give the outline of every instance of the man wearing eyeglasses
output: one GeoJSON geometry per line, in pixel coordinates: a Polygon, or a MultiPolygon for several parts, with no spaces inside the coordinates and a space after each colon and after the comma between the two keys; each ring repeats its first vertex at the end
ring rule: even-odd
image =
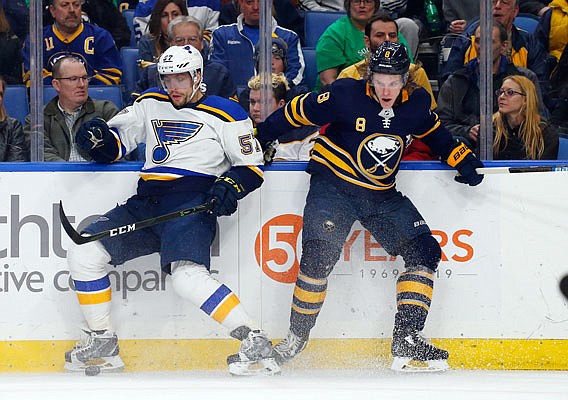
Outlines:
{"type": "MultiPolygon", "coordinates": [[[[204,61],[204,74],[203,79],[200,85],[200,89],[204,94],[211,95],[215,95],[226,98],[236,97],[236,87],[229,71],[225,66],[220,63],[208,60],[205,54],[203,54],[204,44],[204,32],[201,24],[199,20],[192,16],[178,16],[168,23],[168,35],[171,39],[170,46],[179,46],[190,45],[198,49],[202,54],[204,61]]],[[[136,89],[137,93],[141,93],[150,88],[158,86],[157,69],[156,64],[149,64],[142,70],[141,77],[137,83],[136,89]]]]}
{"type": "MultiPolygon", "coordinates": [[[[95,117],[100,117],[107,121],[119,112],[116,105],[110,101],[104,100],[94,100],[89,97],[88,92],[89,82],[91,78],[87,73],[85,66],[79,59],[71,56],[67,56],[58,60],[53,67],[53,77],[52,84],[58,95],[44,106],[44,161],[89,161],[93,158],[75,146],[75,136],[80,126],[95,117]]],[[[31,130],[30,125],[31,118],[29,114],[25,121],[25,131],[28,138],[31,130]]]]}

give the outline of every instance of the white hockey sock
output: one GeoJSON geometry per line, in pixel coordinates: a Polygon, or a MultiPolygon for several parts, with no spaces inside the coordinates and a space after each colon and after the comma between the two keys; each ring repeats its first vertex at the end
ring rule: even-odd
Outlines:
{"type": "Polygon", "coordinates": [[[222,284],[213,278],[205,266],[187,261],[179,261],[172,263],[172,279],[174,289],[179,296],[191,302],[222,325],[230,332],[241,326],[247,326],[252,329],[257,329],[256,324],[253,323],[236,295],[226,285],[222,284]]]}
{"type": "Polygon", "coordinates": [[[69,269],[74,283],[76,292],[83,315],[88,326],[92,330],[113,330],[110,317],[112,290],[107,272],[106,267],[110,261],[110,256],[99,242],[92,242],[81,246],[73,245],[69,248],[67,256],[69,269]]]}

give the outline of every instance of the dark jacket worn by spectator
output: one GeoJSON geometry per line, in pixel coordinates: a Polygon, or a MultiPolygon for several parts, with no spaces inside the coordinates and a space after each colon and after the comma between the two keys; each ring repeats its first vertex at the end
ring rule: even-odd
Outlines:
{"type": "Polygon", "coordinates": [[[21,123],[16,119],[8,116],[4,121],[0,122],[0,161],[5,162],[16,162],[29,161],[30,154],[27,142],[26,142],[23,129],[21,123]]]}
{"type": "MultiPolygon", "coordinates": [[[[479,60],[475,58],[450,76],[442,86],[438,95],[436,112],[444,125],[451,132],[453,136],[463,141],[472,150],[476,149],[477,143],[472,143],[468,133],[473,126],[480,123],[479,60]]],[[[506,57],[502,56],[498,73],[493,75],[493,88],[499,88],[504,78],[510,75],[527,75],[533,82],[537,78],[531,72],[521,67],[517,67],[507,61],[506,57]]],[[[493,112],[497,111],[498,107],[497,97],[493,98],[493,112]]],[[[546,115],[546,111],[541,102],[541,114],[546,115]]]]}
{"type": "MultiPolygon", "coordinates": [[[[64,115],[58,105],[59,96],[57,96],[44,106],[44,157],[45,161],[57,161],[59,162],[68,161],[71,154],[71,147],[78,129],[84,123],[96,117],[100,117],[107,121],[117,114],[119,110],[113,102],[105,100],[94,100],[89,97],[87,101],[82,107],[78,116],[73,126],[72,132],[69,132],[64,115]]],[[[25,130],[28,141],[30,134],[30,126],[31,116],[27,115],[25,122],[25,130]]],[[[81,154],[81,156],[87,160],[93,160],[88,154],[81,154]]]]}
{"type": "MultiPolygon", "coordinates": [[[[512,50],[509,59],[514,65],[530,69],[536,74],[539,80],[543,97],[545,97],[549,90],[550,57],[544,48],[532,35],[525,31],[517,28],[513,25],[511,36],[512,36],[512,50]]],[[[466,63],[478,56],[473,45],[475,39],[474,33],[479,24],[479,20],[471,22],[464,32],[463,37],[456,38],[453,42],[449,57],[443,71],[442,76],[444,80],[452,73],[456,71],[466,63]]]]}

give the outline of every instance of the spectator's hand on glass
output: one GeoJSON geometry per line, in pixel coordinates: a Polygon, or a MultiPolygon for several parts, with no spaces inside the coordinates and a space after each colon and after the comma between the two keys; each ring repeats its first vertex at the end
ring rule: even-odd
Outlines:
{"type": "Polygon", "coordinates": [[[460,34],[464,32],[467,22],[466,20],[455,20],[450,23],[449,28],[450,32],[454,34],[460,34]]]}
{"type": "Polygon", "coordinates": [[[469,138],[474,142],[477,143],[479,138],[479,132],[480,126],[481,125],[477,124],[473,126],[472,126],[469,131],[468,134],[469,138]]]}

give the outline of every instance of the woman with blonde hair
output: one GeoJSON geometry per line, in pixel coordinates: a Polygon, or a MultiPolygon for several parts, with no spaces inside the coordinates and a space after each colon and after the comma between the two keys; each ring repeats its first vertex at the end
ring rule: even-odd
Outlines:
{"type": "Polygon", "coordinates": [[[4,96],[6,89],[6,81],[0,74],[0,162],[10,162],[29,161],[29,150],[26,142],[22,125],[16,118],[9,117],[4,106],[4,96]]]}
{"type": "Polygon", "coordinates": [[[558,154],[559,136],[555,129],[539,115],[536,88],[531,80],[521,75],[505,77],[501,86],[496,92],[498,103],[498,110],[493,116],[494,135],[493,148],[494,160],[513,160],[517,159],[536,160],[556,160],[558,154]]]}

